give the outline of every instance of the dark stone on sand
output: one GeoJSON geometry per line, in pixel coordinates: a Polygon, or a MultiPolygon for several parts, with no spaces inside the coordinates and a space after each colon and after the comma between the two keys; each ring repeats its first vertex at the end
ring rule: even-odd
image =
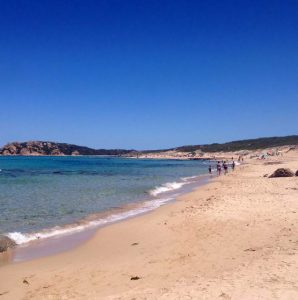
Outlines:
{"type": "Polygon", "coordinates": [[[6,251],[7,251],[8,248],[12,248],[16,246],[16,243],[8,237],[3,235],[0,235],[0,253],[6,251]]]}
{"type": "Polygon", "coordinates": [[[295,176],[298,176],[298,169],[295,174],[295,176]]]}
{"type": "Polygon", "coordinates": [[[243,250],[247,252],[248,251],[249,251],[253,252],[257,250],[253,248],[250,248],[243,250]]]}
{"type": "Polygon", "coordinates": [[[284,168],[280,168],[275,171],[274,172],[274,173],[269,176],[269,178],[284,177],[293,177],[294,175],[294,173],[289,169],[284,168]]]}
{"type": "Polygon", "coordinates": [[[24,278],[23,283],[29,285],[29,282],[25,279],[24,278]]]}
{"type": "Polygon", "coordinates": [[[132,275],[131,280],[139,280],[141,278],[138,276],[133,276],[132,275]]]}

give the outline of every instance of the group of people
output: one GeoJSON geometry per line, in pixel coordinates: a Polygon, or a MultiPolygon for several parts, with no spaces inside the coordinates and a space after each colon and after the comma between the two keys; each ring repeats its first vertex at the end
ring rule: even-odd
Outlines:
{"type": "MultiPolygon", "coordinates": [[[[220,176],[223,169],[225,176],[228,172],[228,170],[229,164],[225,161],[219,162],[221,161],[217,161],[216,168],[218,177],[219,176],[220,176]]],[[[234,172],[235,167],[235,163],[232,157],[232,164],[231,162],[230,166],[234,172]]],[[[212,167],[213,166],[209,165],[209,173],[211,176],[212,172],[212,167]]]]}

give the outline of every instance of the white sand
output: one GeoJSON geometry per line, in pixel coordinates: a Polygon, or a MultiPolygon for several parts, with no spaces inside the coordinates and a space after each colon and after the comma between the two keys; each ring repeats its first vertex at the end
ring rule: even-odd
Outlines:
{"type": "Polygon", "coordinates": [[[277,167],[288,167],[296,171],[298,167],[298,152],[292,151],[282,157],[275,157],[283,163],[276,165],[263,165],[269,161],[250,160],[247,165],[240,166],[234,173],[230,173],[166,206],[148,214],[100,229],[92,239],[74,250],[53,256],[22,263],[12,264],[0,268],[1,273],[0,288],[0,300],[5,299],[237,299],[298,299],[298,177],[269,179],[262,176],[267,173],[272,173],[277,167]],[[131,276],[140,276],[139,280],[131,280],[131,276]]]}

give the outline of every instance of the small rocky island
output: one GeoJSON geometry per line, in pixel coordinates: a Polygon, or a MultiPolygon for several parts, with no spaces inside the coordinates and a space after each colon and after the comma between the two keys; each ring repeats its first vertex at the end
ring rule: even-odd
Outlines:
{"type": "Polygon", "coordinates": [[[34,156],[50,155],[52,156],[75,155],[120,155],[125,154],[130,152],[132,150],[114,149],[109,150],[105,149],[94,149],[82,146],[64,143],[60,143],[45,141],[29,141],[27,142],[15,142],[7,144],[0,149],[0,155],[11,155],[34,156]]]}

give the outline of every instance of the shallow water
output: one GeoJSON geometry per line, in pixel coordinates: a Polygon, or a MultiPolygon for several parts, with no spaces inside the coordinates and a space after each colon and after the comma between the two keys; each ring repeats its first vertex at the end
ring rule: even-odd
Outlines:
{"type": "Polygon", "coordinates": [[[78,220],[88,220],[90,226],[96,226],[123,219],[127,217],[153,209],[172,199],[175,193],[179,192],[183,186],[193,183],[197,180],[197,175],[206,174],[207,166],[203,161],[153,160],[87,156],[81,157],[8,157],[2,156],[0,160],[0,233],[7,234],[20,244],[34,239],[63,234],[70,230],[82,230],[84,226],[78,220]],[[106,217],[97,217],[102,212],[122,208],[131,203],[141,203],[138,207],[130,210],[120,211],[106,217]]]}

